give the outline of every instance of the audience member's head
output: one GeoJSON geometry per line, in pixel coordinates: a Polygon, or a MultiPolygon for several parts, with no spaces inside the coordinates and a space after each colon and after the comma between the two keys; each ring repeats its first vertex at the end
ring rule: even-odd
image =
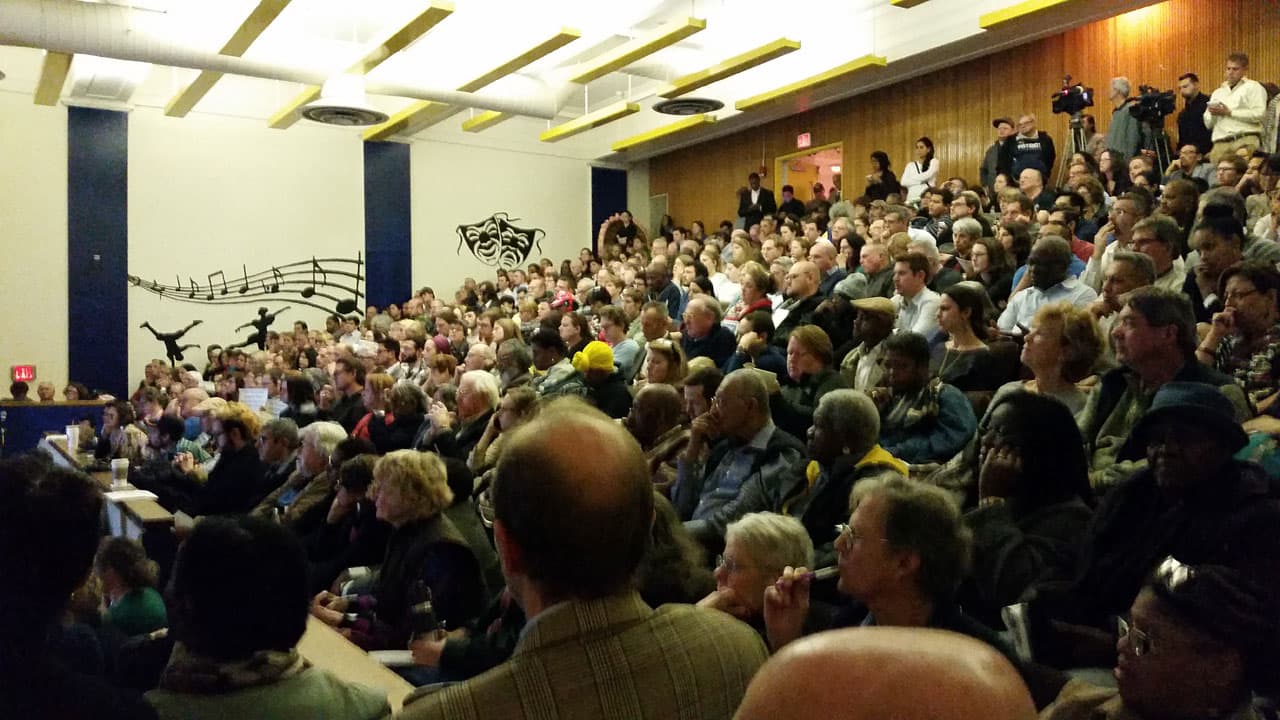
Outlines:
{"type": "Polygon", "coordinates": [[[814,717],[836,717],[858,720],[1035,720],[1037,710],[1023,681],[1008,660],[988,644],[952,632],[920,628],[878,627],[848,629],[819,633],[788,645],[763,666],[751,683],[735,717],[739,720],[807,720],[814,717]]]}
{"type": "Polygon", "coordinates": [[[573,598],[594,599],[626,591],[644,553],[654,512],[652,488],[647,466],[638,443],[613,421],[576,398],[565,398],[550,402],[536,418],[507,439],[492,487],[495,541],[509,589],[531,617],[548,605],[573,598]],[[566,516],[576,519],[571,523],[562,521],[566,516]]]}
{"type": "Polygon", "coordinates": [[[272,522],[248,516],[230,517],[216,516],[203,519],[179,548],[168,593],[172,634],[193,656],[219,662],[247,659],[261,651],[288,652],[295,647],[305,630],[311,597],[308,591],[306,558],[302,545],[287,528],[272,522]],[[227,611],[226,594],[229,588],[238,588],[252,596],[252,611],[227,611]]]}

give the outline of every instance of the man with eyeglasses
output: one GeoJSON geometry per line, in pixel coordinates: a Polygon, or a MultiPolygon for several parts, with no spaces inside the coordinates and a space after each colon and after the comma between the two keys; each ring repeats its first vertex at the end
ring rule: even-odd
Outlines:
{"type": "Polygon", "coordinates": [[[250,514],[269,519],[274,518],[303,536],[321,525],[336,481],[336,472],[331,472],[330,461],[339,443],[347,438],[347,432],[336,422],[318,421],[308,425],[299,433],[300,449],[297,454],[297,468],[286,481],[268,494],[256,506],[250,514]]]}
{"type": "Polygon", "coordinates": [[[328,410],[330,418],[341,425],[346,432],[350,433],[359,421],[367,412],[363,405],[362,395],[365,378],[365,368],[357,359],[346,357],[336,360],[334,374],[334,384],[339,396],[328,410]]]}
{"type": "MultiPolygon", "coordinates": [[[[948,630],[980,640],[1000,651],[1016,667],[1020,664],[1010,647],[991,630],[964,613],[955,602],[956,593],[970,562],[972,536],[953,501],[939,488],[896,476],[870,478],[855,485],[849,501],[853,509],[847,524],[838,525],[835,546],[839,571],[838,591],[856,602],[842,607],[825,629],[862,626],[923,627],[948,630]]],[[[787,567],[776,584],[766,590],[764,611],[769,645],[775,653],[804,633],[812,578],[806,568],[787,567]]]]}
{"type": "Polygon", "coordinates": [[[1108,215],[1108,221],[1096,234],[1093,254],[1080,278],[1082,282],[1096,291],[1100,290],[1105,271],[1117,250],[1132,250],[1132,229],[1136,223],[1150,215],[1154,206],[1154,199],[1150,193],[1139,188],[1135,188],[1116,199],[1108,215]]]}
{"type": "Polygon", "coordinates": [[[728,374],[717,390],[710,410],[692,421],[689,444],[679,458],[677,480],[672,490],[673,505],[689,531],[709,549],[717,551],[722,547],[725,529],[729,523],[747,513],[769,509],[761,488],[776,488],[789,468],[801,457],[804,447],[799,440],[775,426],[770,414],[769,390],[759,371],[744,369],[728,374]]]}
{"type": "Polygon", "coordinates": [[[1096,687],[1077,679],[1066,684],[1055,702],[1041,713],[1042,720],[1091,720],[1095,718],[1132,718],[1142,720],[1161,718],[1229,718],[1249,720],[1259,717],[1252,708],[1252,693],[1267,694],[1274,691],[1274,661],[1270,657],[1279,641],[1275,619],[1280,612],[1274,597],[1235,569],[1220,565],[1187,565],[1169,556],[1155,570],[1129,609],[1127,618],[1118,619],[1114,688],[1096,687]]]}

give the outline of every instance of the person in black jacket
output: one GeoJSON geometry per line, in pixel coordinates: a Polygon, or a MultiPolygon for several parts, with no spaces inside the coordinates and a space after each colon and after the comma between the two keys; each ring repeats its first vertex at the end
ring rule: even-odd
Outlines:
{"type": "Polygon", "coordinates": [[[612,351],[608,344],[601,341],[592,341],[585,346],[583,350],[575,354],[572,361],[574,369],[581,373],[588,388],[587,400],[613,419],[625,418],[630,413],[632,397],[621,374],[615,366],[612,351]]]}
{"type": "Polygon", "coordinates": [[[202,484],[197,477],[201,472],[190,453],[177,453],[173,465],[181,474],[171,478],[171,482],[145,487],[158,495],[160,503],[170,510],[180,510],[191,516],[244,513],[252,509],[262,494],[266,469],[255,446],[260,424],[259,417],[244,404],[232,402],[213,419],[211,435],[216,438],[219,449],[219,459],[202,484]]]}
{"type": "Polygon", "coordinates": [[[722,325],[723,314],[720,304],[714,297],[704,296],[697,296],[690,299],[683,315],[683,320],[681,345],[688,361],[698,357],[708,357],[716,367],[723,367],[734,353],[736,346],[734,331],[722,325]]]}
{"type": "Polygon", "coordinates": [[[424,420],[428,404],[427,396],[420,386],[410,381],[400,380],[389,390],[388,408],[394,418],[393,422],[388,425],[384,420],[382,411],[374,411],[374,417],[368,425],[369,437],[379,454],[384,454],[395,450],[411,448],[417,432],[424,420]]]}
{"type": "Polygon", "coordinates": [[[362,396],[366,373],[363,365],[354,359],[339,357],[335,363],[334,376],[335,390],[339,395],[328,408],[328,419],[340,423],[349,435],[365,413],[362,396]]]}
{"type": "Polygon", "coordinates": [[[0,655],[0,717],[117,720],[155,717],[155,712],[140,697],[114,689],[101,680],[70,672],[49,657],[45,638],[61,616],[72,593],[88,575],[102,535],[103,498],[91,478],[81,473],[56,467],[38,457],[20,457],[0,462],[0,559],[0,571],[16,589],[0,598],[0,655]]]}
{"type": "Polygon", "coordinates": [[[824,298],[819,291],[820,283],[819,272],[816,265],[808,261],[801,261],[794,264],[787,272],[785,294],[787,298],[778,310],[787,312],[785,316],[777,325],[776,329],[769,340],[771,344],[785,351],[791,333],[796,327],[812,323],[814,314],[824,298]]]}
{"type": "Polygon", "coordinates": [[[760,177],[758,173],[753,172],[748,175],[748,187],[739,190],[739,204],[737,213],[739,217],[743,218],[743,228],[748,229],[752,226],[759,223],[764,215],[774,215],[778,210],[776,200],[771,190],[760,187],[760,177]]]}
{"type": "Polygon", "coordinates": [[[376,517],[376,507],[368,491],[373,479],[373,470],[378,458],[372,454],[357,454],[339,466],[335,496],[328,509],[324,522],[303,540],[308,554],[310,585],[314,593],[327,589],[346,568],[373,566],[382,561],[392,526],[376,517]]]}
{"type": "Polygon", "coordinates": [[[498,381],[492,373],[482,370],[464,372],[457,386],[457,410],[455,418],[440,402],[433,403],[427,419],[419,430],[415,446],[422,450],[432,451],[446,457],[454,457],[465,461],[481,438],[499,402],[499,390],[498,381]]]}
{"type": "Polygon", "coordinates": [[[367,649],[403,648],[419,633],[465,626],[485,605],[479,565],[468,543],[443,512],[454,501],[448,484],[445,466],[438,456],[411,450],[399,450],[382,457],[373,468],[378,491],[375,501],[377,516],[393,527],[384,558],[374,581],[372,594],[351,599],[322,591],[312,603],[312,614],[327,624],[350,630],[351,639],[367,649]]]}

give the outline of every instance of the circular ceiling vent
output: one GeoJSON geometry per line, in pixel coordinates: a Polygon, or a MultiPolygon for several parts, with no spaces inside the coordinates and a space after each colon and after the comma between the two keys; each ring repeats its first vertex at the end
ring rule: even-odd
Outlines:
{"type": "Polygon", "coordinates": [[[388,115],[375,109],[363,107],[340,105],[329,105],[311,104],[304,108],[302,114],[306,119],[320,123],[341,126],[365,126],[383,123],[388,119],[388,115]]]}
{"type": "Polygon", "coordinates": [[[689,116],[716,111],[724,107],[724,102],[707,98],[677,98],[656,103],[653,107],[654,111],[664,114],[683,116],[689,116]]]}

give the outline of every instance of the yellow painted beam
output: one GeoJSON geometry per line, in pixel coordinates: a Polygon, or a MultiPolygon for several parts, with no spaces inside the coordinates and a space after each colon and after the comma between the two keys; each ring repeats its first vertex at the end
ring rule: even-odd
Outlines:
{"type": "Polygon", "coordinates": [[[457,88],[462,92],[474,92],[497,80],[521,69],[575,40],[581,37],[580,31],[572,28],[562,28],[556,33],[524,52],[457,88]]]}
{"type": "Polygon", "coordinates": [[[416,101],[393,115],[385,122],[363,132],[361,137],[366,141],[377,141],[384,140],[399,132],[405,128],[413,117],[431,108],[443,104],[427,101],[416,101]]]}
{"type": "Polygon", "coordinates": [[[543,142],[556,142],[638,112],[640,108],[639,104],[622,101],[593,112],[581,116],[573,120],[551,128],[541,133],[539,139],[543,142]]]}
{"type": "Polygon", "coordinates": [[[1071,0],[1027,0],[1000,10],[981,15],[979,19],[979,27],[984,30],[1033,14],[1052,7],[1064,4],[1071,0]]]}
{"type": "MultiPolygon", "coordinates": [[[[241,24],[220,50],[220,54],[237,57],[241,56],[257,38],[279,15],[289,4],[291,0],[260,0],[257,6],[241,24]]],[[[185,117],[222,76],[221,72],[201,71],[195,79],[166,104],[165,115],[173,117],[185,117]]]]}
{"type": "Polygon", "coordinates": [[[714,115],[708,113],[689,117],[630,137],[613,143],[611,147],[613,151],[618,152],[624,151],[685,130],[715,123],[716,119],[714,115]]]}
{"type": "Polygon", "coordinates": [[[486,111],[463,122],[462,129],[467,132],[477,133],[494,126],[512,117],[512,114],[495,111],[486,111]]]}
{"type": "Polygon", "coordinates": [[[741,72],[748,70],[778,57],[800,49],[800,42],[784,38],[779,39],[730,58],[709,67],[674,80],[658,93],[662,98],[674,98],[741,72]]]}
{"type": "Polygon", "coordinates": [[[576,73],[570,80],[575,83],[584,84],[610,73],[705,29],[706,20],[689,17],[683,20],[669,23],[649,33],[629,41],[578,66],[576,73]]]}
{"type": "Polygon", "coordinates": [[[810,77],[736,102],[735,107],[739,112],[782,100],[802,92],[813,90],[843,79],[852,74],[870,68],[887,66],[887,60],[884,56],[866,55],[847,63],[810,77]]]}
{"type": "MultiPolygon", "coordinates": [[[[415,103],[388,119],[385,123],[365,131],[362,137],[367,141],[384,140],[400,132],[413,131],[435,124],[462,111],[465,107],[424,101],[415,103]]],[[[497,80],[521,69],[531,64],[580,37],[580,31],[570,28],[562,28],[555,33],[529,49],[457,87],[458,92],[474,92],[497,80]]]]}
{"type": "Polygon", "coordinates": [[[56,105],[67,77],[73,57],[71,53],[53,52],[46,52],[43,60],[40,77],[34,95],[34,104],[51,106],[56,105]]]}
{"type": "Polygon", "coordinates": [[[928,0],[890,0],[890,4],[895,7],[904,8],[910,8],[915,7],[927,1],[928,0]]]}
{"type": "MultiPolygon", "coordinates": [[[[454,9],[452,4],[443,0],[433,0],[428,7],[346,70],[350,74],[366,74],[384,61],[407,47],[453,13],[454,9]]],[[[299,120],[301,108],[320,97],[321,86],[306,86],[301,92],[268,119],[268,127],[275,129],[286,129],[299,120]]]]}

